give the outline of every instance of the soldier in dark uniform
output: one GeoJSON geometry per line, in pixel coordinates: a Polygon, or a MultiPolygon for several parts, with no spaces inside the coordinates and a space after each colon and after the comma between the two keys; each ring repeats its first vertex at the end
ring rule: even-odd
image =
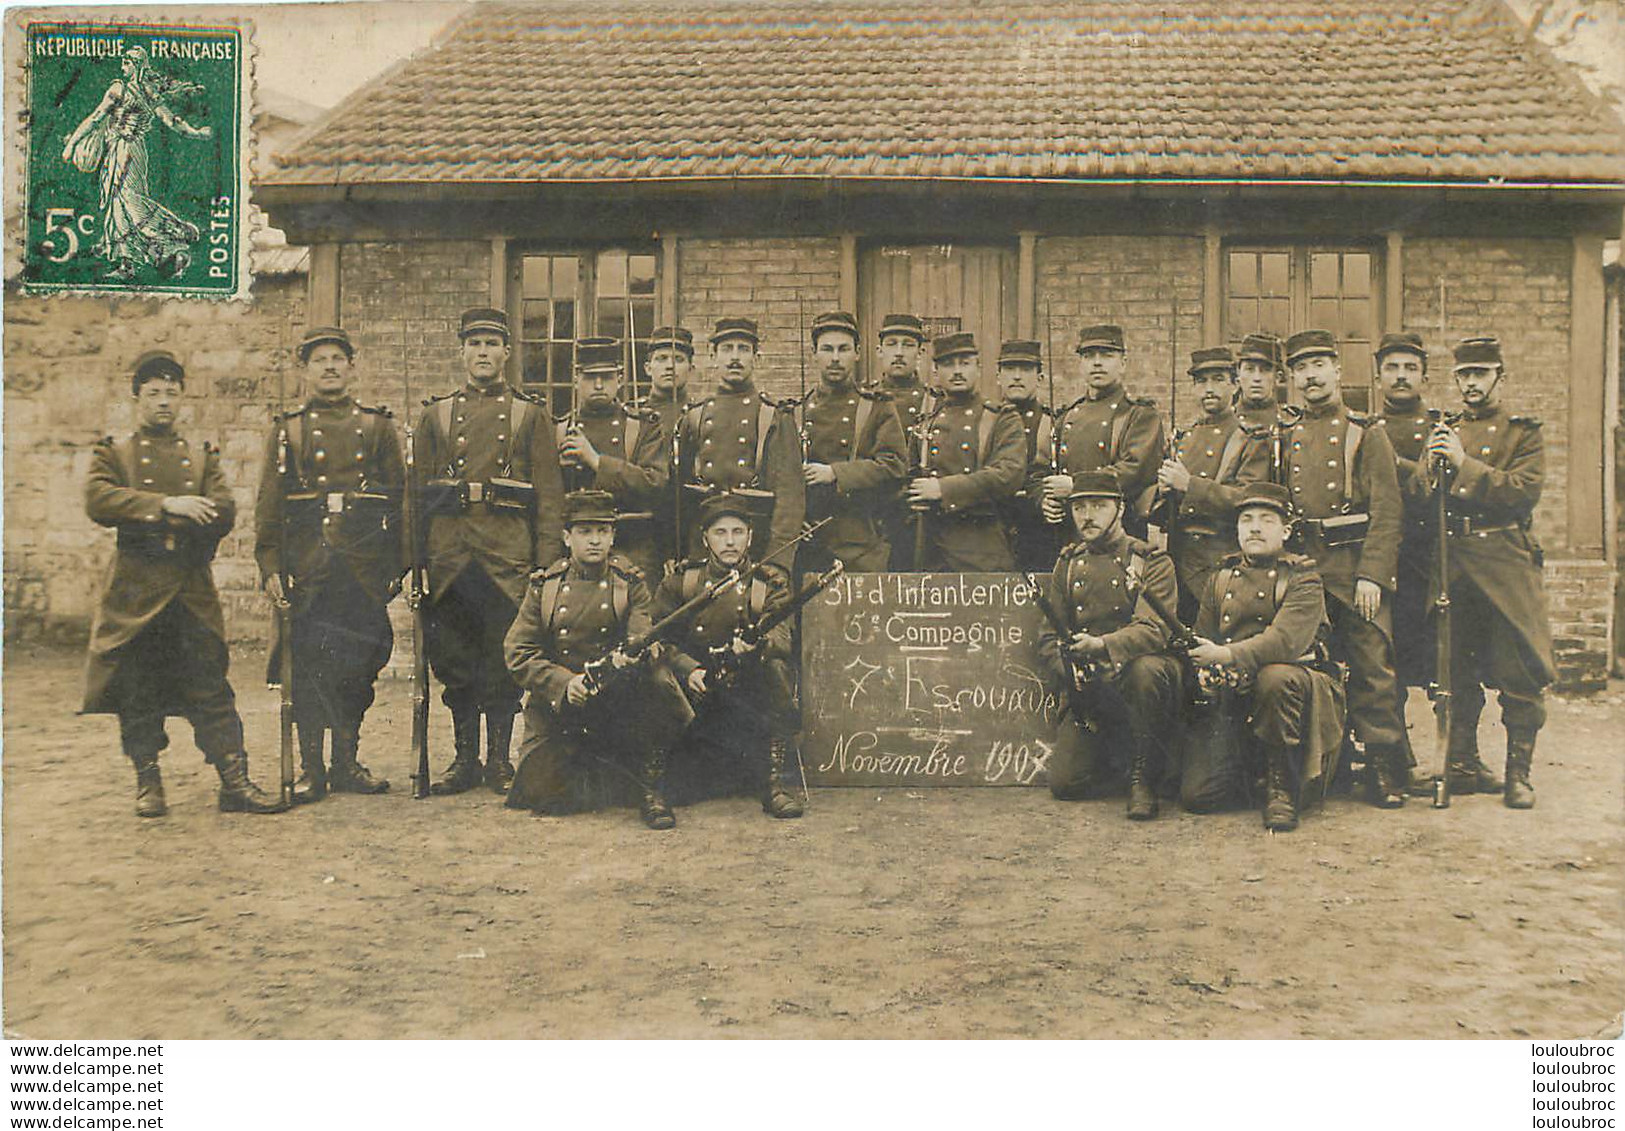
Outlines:
{"type": "Polygon", "coordinates": [[[1177,598],[1175,572],[1170,558],[1146,542],[1126,536],[1121,525],[1124,501],[1115,475],[1106,470],[1078,473],[1068,503],[1078,540],[1061,549],[1049,582],[1049,604],[1070,630],[1065,642],[1050,624],[1040,636],[1040,651],[1065,700],[1049,771],[1051,792],[1059,800],[1074,800],[1101,794],[1112,776],[1104,760],[1113,751],[1128,752],[1129,819],[1146,821],[1158,815],[1157,787],[1178,722],[1181,675],[1178,661],[1165,652],[1169,628],[1143,598],[1149,590],[1170,609],[1177,598]]]}
{"type": "Polygon", "coordinates": [[[1402,509],[1392,447],[1379,420],[1346,409],[1340,394],[1341,371],[1334,334],[1320,329],[1293,334],[1285,347],[1294,383],[1304,400],[1302,413],[1287,414],[1279,430],[1279,464],[1297,516],[1296,533],[1304,552],[1318,564],[1324,585],[1333,655],[1348,664],[1348,708],[1352,729],[1365,747],[1372,801],[1382,809],[1402,806],[1409,777],[1404,720],[1399,711],[1393,662],[1392,621],[1402,509]]]}
{"type": "MultiPolygon", "coordinates": [[[[1383,400],[1381,419],[1394,451],[1403,507],[1403,525],[1399,552],[1393,616],[1397,703],[1403,721],[1410,687],[1426,687],[1433,677],[1435,643],[1429,619],[1428,592],[1436,539],[1433,498],[1423,452],[1433,425],[1420,388],[1427,377],[1427,353],[1418,333],[1385,333],[1374,356],[1383,400]]],[[[1417,772],[1407,732],[1407,762],[1413,767],[1409,792],[1420,797],[1431,793],[1431,777],[1417,772]]],[[[1486,766],[1482,770],[1498,793],[1502,785],[1486,766]]]]}
{"type": "MultiPolygon", "coordinates": [[[[329,791],[375,794],[388,790],[388,780],[375,778],[358,759],[360,726],[374,698],[374,682],[391,655],[394,640],[386,606],[398,590],[403,564],[400,501],[405,476],[400,446],[388,410],[358,404],[348,392],[354,348],[345,330],[321,326],[306,333],[297,352],[306,372],[305,404],[272,422],[255,509],[255,554],[264,588],[275,603],[292,602],[292,697],[302,770],[292,794],[297,802],[319,801],[329,791]],[[324,732],[331,732],[331,775],[323,758],[324,732]]],[[[283,641],[278,639],[268,662],[268,680],[276,681],[283,641]]]]}
{"type": "Polygon", "coordinates": [[[678,435],[681,419],[689,407],[688,385],[693,373],[693,342],[691,332],[680,327],[658,327],[651,334],[643,370],[650,383],[650,395],[638,406],[657,414],[667,447],[668,486],[655,510],[654,534],[662,559],[683,557],[685,549],[677,536],[678,506],[682,485],[676,471],[674,438],[678,435]]]}
{"type": "Polygon", "coordinates": [[[480,715],[485,714],[488,746],[484,780],[497,793],[505,792],[514,775],[508,752],[521,693],[503,661],[503,640],[525,593],[530,571],[555,557],[561,539],[562,483],[554,426],[544,405],[506,383],[504,372],[510,350],[506,314],[492,308],[477,308],[464,312],[459,333],[467,383],[428,402],[418,424],[416,463],[427,524],[428,599],[425,610],[427,654],[453,718],[455,759],[431,787],[436,794],[462,793],[480,782],[480,715]]]}
{"type": "MultiPolygon", "coordinates": [[[[788,585],[778,573],[760,572],[747,583],[726,588],[719,597],[700,609],[672,641],[671,669],[695,706],[695,718],[683,740],[681,764],[697,772],[720,759],[745,767],[745,774],[760,786],[763,810],[772,817],[789,820],[803,815],[803,806],[784,780],[796,718],[793,699],[794,677],[790,664],[790,623],[782,622],[765,635],[754,650],[747,649],[739,634],[789,598],[788,585]],[[731,648],[742,660],[737,677],[727,685],[718,684],[708,666],[711,648],[731,648]]],[[[654,613],[656,620],[669,614],[733,570],[749,571],[751,508],[749,501],[731,492],[706,498],[701,517],[705,557],[684,561],[662,581],[655,596],[654,613]]]]}
{"type": "Polygon", "coordinates": [[[1275,390],[1285,377],[1283,343],[1274,334],[1254,333],[1246,336],[1237,352],[1237,367],[1239,395],[1235,408],[1236,416],[1251,428],[1270,429],[1276,424],[1279,408],[1275,390]]]}
{"type": "Polygon", "coordinates": [[[631,560],[648,577],[661,575],[668,547],[656,537],[655,509],[667,499],[669,478],[669,445],[658,414],[651,410],[629,408],[618,399],[625,355],[624,344],[612,338],[585,338],[576,342],[576,407],[555,428],[565,490],[595,489],[610,492],[620,515],[615,550],[631,560]]]}
{"type": "MultiPolygon", "coordinates": [[[[917,369],[926,335],[923,320],[911,314],[894,313],[884,315],[878,336],[877,354],[880,360],[881,376],[876,386],[890,395],[911,461],[918,452],[922,425],[933,409],[938,393],[921,382],[917,369]]],[[[903,496],[906,488],[901,488],[881,506],[881,530],[890,547],[890,570],[907,571],[914,568],[914,518],[903,496]]]]}
{"type": "Polygon", "coordinates": [[[806,403],[797,408],[806,457],[803,473],[807,489],[807,521],[833,520],[799,548],[798,570],[824,570],[838,558],[854,571],[886,571],[890,549],[877,522],[877,506],[891,497],[906,476],[908,457],[901,429],[888,392],[855,387],[859,337],[855,318],[844,311],[817,315],[811,327],[811,342],[819,374],[819,386],[808,394],[806,403]]]}
{"type": "MultiPolygon", "coordinates": [[[[1239,550],[1209,576],[1195,627],[1198,643],[1188,655],[1201,668],[1223,669],[1242,692],[1233,725],[1244,725],[1262,753],[1266,772],[1265,827],[1276,832],[1296,829],[1305,786],[1332,771],[1344,726],[1342,688],[1335,678],[1312,663],[1313,651],[1327,629],[1321,579],[1312,560],[1283,551],[1292,512],[1291,493],[1274,483],[1253,483],[1239,502],[1238,529],[1239,550]]],[[[1206,786],[1187,781],[1182,793],[1202,795],[1206,786]]]]}
{"type": "Polygon", "coordinates": [[[1076,348],[1088,389],[1086,395],[1059,412],[1056,422],[1059,472],[1047,478],[1043,509],[1048,522],[1059,523],[1065,520],[1065,500],[1072,490],[1072,477],[1085,470],[1109,470],[1116,476],[1127,503],[1123,523],[1129,533],[1143,537],[1157,470],[1166,448],[1162,423],[1150,399],[1128,395],[1122,384],[1126,366],[1126,350],[1122,329],[1114,325],[1097,325],[1082,329],[1076,348]]]}
{"type": "Polygon", "coordinates": [[[92,626],[82,714],[117,714],[123,751],[137,769],[137,815],[158,818],[167,812],[157,756],[168,744],[164,719],[179,714],[192,725],[195,743],[220,776],[219,810],[268,814],[283,809],[280,800],[264,793],[248,777],[242,725],[227,676],[228,662],[222,611],[209,567],[218,544],[235,522],[235,501],[222,473],[218,450],[209,444],[177,435],[174,422],[184,391],[185,371],[174,355],[162,350],[145,353],[137,361],[131,379],[139,426],[129,438],[105,438],[95,445],[85,493],[87,515],[96,523],[117,529],[117,546],[92,626]]]}
{"type": "Polygon", "coordinates": [[[920,475],[907,485],[907,503],[924,524],[921,559],[915,562],[915,569],[975,572],[1010,570],[1015,562],[997,506],[1020,490],[1026,469],[1025,444],[1017,414],[1003,406],[984,402],[978,392],[979,355],[973,334],[962,332],[938,337],[932,345],[936,380],[945,390],[944,399],[925,422],[918,442],[920,475]]]}
{"type": "Polygon", "coordinates": [[[1019,571],[1045,571],[1051,567],[1060,548],[1062,527],[1045,521],[1041,506],[1044,479],[1055,471],[1054,458],[1056,453],[1053,415],[1038,395],[1044,376],[1039,342],[1030,340],[1014,340],[1001,343],[997,374],[999,389],[1004,405],[1016,413],[1022,425],[1026,446],[1027,469],[1022,490],[999,506],[1019,571]]]}
{"type": "Polygon", "coordinates": [[[505,640],[505,658],[514,679],[529,692],[520,766],[504,805],[556,816],[595,807],[615,791],[592,789],[595,767],[635,782],[642,820],[651,829],[672,829],[676,819],[663,794],[667,754],[693,716],[670,670],[660,661],[628,673],[634,662],[620,649],[650,629],[650,595],[639,570],[611,551],[617,526],[612,497],[605,491],[585,490],[570,493],[566,515],[566,556],[531,575],[527,592],[505,640]],[[615,675],[601,693],[592,695],[585,666],[608,656],[615,675]]]}
{"type": "Polygon", "coordinates": [[[1185,623],[1193,622],[1207,578],[1220,559],[1236,551],[1234,519],[1236,505],[1251,484],[1268,480],[1270,453],[1267,429],[1250,429],[1233,412],[1237,379],[1236,361],[1228,347],[1194,350],[1189,374],[1203,414],[1189,429],[1176,435],[1173,451],[1157,471],[1158,487],[1178,503],[1168,546],[1180,580],[1178,613],[1185,623]]]}
{"type": "MultiPolygon", "coordinates": [[[[806,487],[802,471],[802,453],[793,415],[756,389],[754,372],[760,338],[756,322],[746,318],[723,318],[717,322],[709,343],[719,382],[716,394],[690,407],[683,417],[678,447],[683,482],[698,488],[685,494],[684,509],[707,493],[743,489],[756,492],[767,512],[753,534],[759,553],[770,553],[800,533],[805,513],[806,487]]],[[[685,520],[687,545],[697,545],[699,526],[685,520]]],[[[773,561],[763,568],[789,575],[790,565],[773,561]]]]}
{"type": "Polygon", "coordinates": [[[1451,671],[1454,706],[1449,737],[1448,771],[1452,792],[1493,791],[1478,758],[1476,738],[1485,685],[1497,689],[1508,744],[1503,800],[1509,808],[1528,809],[1536,802],[1529,775],[1536,738],[1545,721],[1544,688],[1556,677],[1542,575],[1543,556],[1529,529],[1544,480],[1543,443],[1537,418],[1507,414],[1500,405],[1499,391],[1505,369],[1499,342],[1494,338],[1468,338],[1454,350],[1454,378],[1465,408],[1450,426],[1438,425],[1429,435],[1427,456],[1449,463],[1446,523],[1451,611],[1451,671]]]}

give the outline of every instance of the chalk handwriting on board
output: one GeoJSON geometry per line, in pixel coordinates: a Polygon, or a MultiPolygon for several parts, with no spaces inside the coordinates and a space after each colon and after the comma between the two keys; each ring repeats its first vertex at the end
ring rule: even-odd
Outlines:
{"type": "Polygon", "coordinates": [[[1040,739],[1033,739],[1031,743],[1024,742],[1017,744],[1007,741],[994,741],[989,751],[984,769],[984,779],[991,784],[998,783],[1008,770],[1016,782],[1023,785],[1031,784],[1040,772],[1046,772],[1048,762],[1053,752],[1052,745],[1040,739]]]}
{"type": "Polygon", "coordinates": [[[837,735],[827,759],[815,769],[817,773],[870,774],[901,779],[934,778],[951,781],[967,774],[969,760],[966,755],[952,753],[948,746],[953,737],[969,733],[948,731],[935,734],[916,730],[909,737],[931,741],[931,749],[926,752],[896,752],[881,748],[881,737],[874,731],[862,731],[837,735]]]}
{"type": "Polygon", "coordinates": [[[848,675],[848,679],[851,684],[851,692],[848,699],[848,707],[854,707],[857,699],[865,690],[865,684],[869,678],[877,672],[883,670],[881,666],[869,663],[860,656],[854,656],[853,660],[846,665],[843,670],[849,673],[855,667],[862,669],[862,675],[856,678],[848,675]]]}

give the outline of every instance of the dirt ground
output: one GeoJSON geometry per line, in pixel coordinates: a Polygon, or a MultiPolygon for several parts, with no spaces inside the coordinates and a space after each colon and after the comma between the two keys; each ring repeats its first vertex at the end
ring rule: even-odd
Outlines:
{"type": "MultiPolygon", "coordinates": [[[[112,718],[79,718],[80,656],[6,649],[4,676],[4,1025],[6,1036],[34,1038],[737,1037],[1545,1038],[1618,1035],[1625,978],[1621,746],[1625,697],[1554,703],[1536,760],[1537,809],[1513,814],[1492,797],[1460,798],[1444,813],[1418,801],[1393,814],[1338,798],[1292,834],[1267,836],[1254,812],[1128,824],[1118,800],[1062,805],[1036,789],[816,790],[806,819],[775,823],[744,797],[683,808],[675,833],[648,833],[628,810],[558,819],[509,812],[488,792],[417,802],[406,792],[408,688],[386,680],[363,739],[363,760],[396,781],[384,798],[340,797],[275,818],[219,814],[212,775],[177,722],[163,763],[171,816],[142,822],[133,815],[133,774],[119,752],[112,718]]],[[[276,697],[252,678],[262,658],[243,654],[233,660],[256,780],[269,787],[275,779],[276,697]]],[[[435,703],[435,768],[446,760],[450,721],[435,703]]],[[[1484,750],[1503,749],[1493,708],[1486,712],[1484,750]]]]}

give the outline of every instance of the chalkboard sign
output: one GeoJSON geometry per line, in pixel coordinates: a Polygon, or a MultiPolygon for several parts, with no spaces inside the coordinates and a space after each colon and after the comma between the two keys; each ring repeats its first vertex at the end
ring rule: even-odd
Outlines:
{"type": "Polygon", "coordinates": [[[893,786],[1044,785],[1053,736],[1061,701],[1046,679],[1037,645],[1045,623],[1021,574],[945,574],[861,573],[846,575],[804,610],[802,624],[803,763],[810,785],[893,786]]]}

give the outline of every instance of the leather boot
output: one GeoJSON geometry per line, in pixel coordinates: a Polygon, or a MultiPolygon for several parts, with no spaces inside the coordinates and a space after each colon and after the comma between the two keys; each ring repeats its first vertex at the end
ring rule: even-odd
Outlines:
{"type": "Polygon", "coordinates": [[[286,807],[279,798],[263,791],[249,779],[246,752],[235,751],[218,756],[215,764],[221,785],[218,796],[218,809],[223,812],[243,812],[260,814],[281,813],[286,807]]]}
{"type": "Polygon", "coordinates": [[[648,754],[643,763],[641,779],[642,795],[640,806],[640,817],[648,828],[655,830],[665,830],[675,827],[676,822],[674,813],[664,797],[664,779],[667,754],[665,750],[656,750],[648,754]]]}
{"type": "Polygon", "coordinates": [[[1384,809],[1395,809],[1403,806],[1406,799],[1405,786],[1401,783],[1407,783],[1410,777],[1403,746],[1372,744],[1367,747],[1368,790],[1371,802],[1374,806],[1384,809]]]}
{"type": "Polygon", "coordinates": [[[511,739],[514,726],[514,714],[489,713],[485,715],[488,747],[484,776],[485,784],[498,795],[506,795],[514,778],[514,769],[510,760],[511,739]]]}
{"type": "Polygon", "coordinates": [[[763,809],[770,816],[780,819],[800,818],[804,812],[802,804],[784,784],[783,776],[788,757],[787,740],[782,738],[774,738],[769,740],[768,763],[768,775],[762,798],[763,809]]]}
{"type": "Polygon", "coordinates": [[[481,781],[481,770],[479,753],[480,715],[478,709],[462,708],[453,711],[454,745],[454,761],[431,783],[430,790],[433,795],[450,795],[468,791],[481,781]]]}
{"type": "Polygon", "coordinates": [[[1293,831],[1299,826],[1291,775],[1288,768],[1288,760],[1297,754],[1297,750],[1281,747],[1272,747],[1267,750],[1266,798],[1263,815],[1264,828],[1271,831],[1293,831]]]}
{"type": "Polygon", "coordinates": [[[135,765],[137,778],[136,812],[139,817],[161,817],[168,814],[156,751],[131,758],[135,765]]]}
{"type": "Polygon", "coordinates": [[[297,729],[301,767],[301,772],[294,782],[292,792],[293,804],[305,804],[321,800],[328,794],[329,780],[323,758],[323,743],[325,728],[318,725],[299,723],[297,729]]]}
{"type": "Polygon", "coordinates": [[[1532,809],[1537,798],[1530,782],[1530,775],[1537,732],[1520,729],[1516,731],[1509,729],[1507,738],[1508,748],[1503,800],[1506,807],[1514,809],[1532,809]]]}
{"type": "Polygon", "coordinates": [[[1134,756],[1130,766],[1127,815],[1130,820],[1143,821],[1154,819],[1159,813],[1158,799],[1151,784],[1155,779],[1155,773],[1151,767],[1150,744],[1147,739],[1136,739],[1134,756]]]}
{"type": "Polygon", "coordinates": [[[376,778],[358,759],[359,729],[350,727],[340,728],[335,727],[332,733],[332,758],[331,787],[334,792],[347,792],[368,795],[381,794],[389,790],[388,779],[376,778]]]}
{"type": "Polygon", "coordinates": [[[1498,794],[1503,792],[1505,783],[1474,752],[1461,761],[1453,756],[1448,767],[1449,789],[1452,794],[1464,795],[1474,793],[1498,794]]]}

